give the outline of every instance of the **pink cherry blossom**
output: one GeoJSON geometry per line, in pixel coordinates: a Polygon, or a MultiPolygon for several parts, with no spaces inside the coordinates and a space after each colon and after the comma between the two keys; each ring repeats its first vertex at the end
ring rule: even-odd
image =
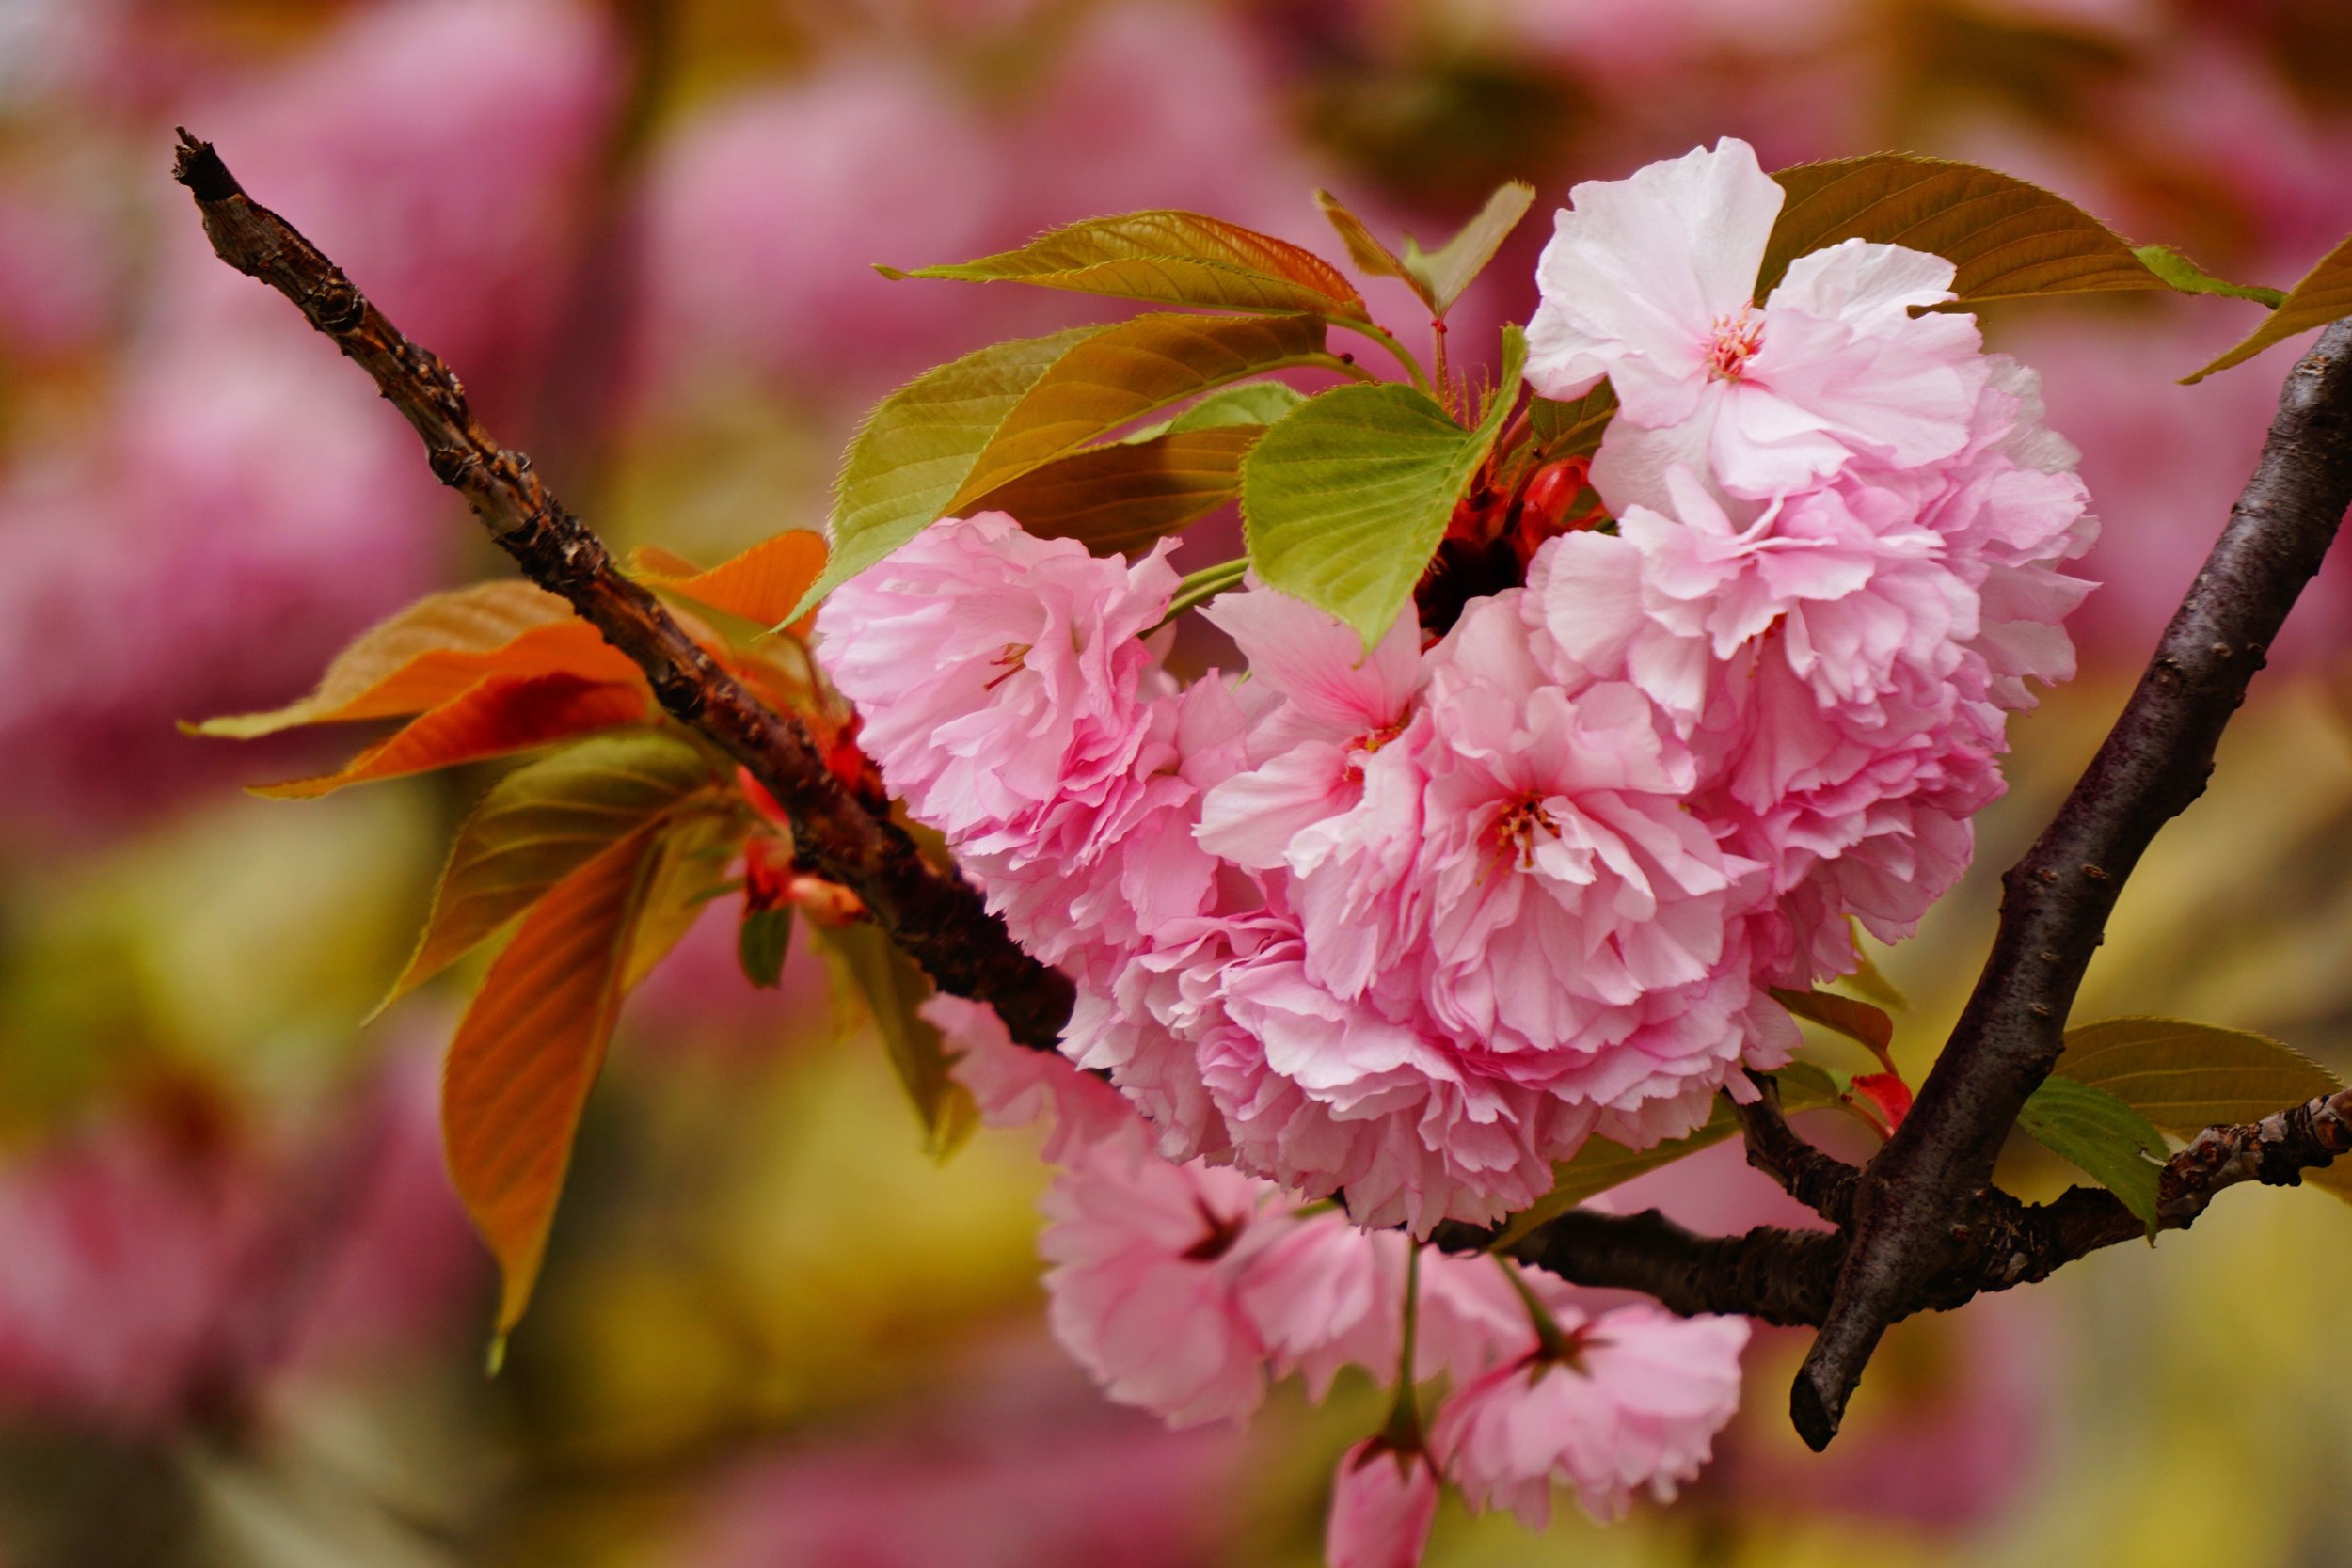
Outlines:
{"type": "Polygon", "coordinates": [[[1326,1537],[1327,1568],[1415,1568],[1422,1559],[1438,1501],[1438,1483],[1425,1454],[1397,1449],[1375,1438],[1357,1444],[1343,1456],[1335,1473],[1326,1537]]]}
{"type": "Polygon", "coordinates": [[[1045,960],[1098,968],[1087,949],[1198,911],[1209,895],[1215,863],[1190,842],[1190,805],[1199,786],[1184,776],[1188,747],[1211,774],[1226,749],[1238,761],[1239,721],[1210,682],[1176,698],[1139,635],[1164,617],[1178,579],[1165,561],[1172,541],[1133,564],[1091,557],[1075,542],[1036,540],[1002,513],[944,521],[833,594],[818,617],[828,673],[866,717],[861,741],[916,818],[942,832],[1018,937],[1045,960]]]}
{"type": "Polygon", "coordinates": [[[1336,1209],[1254,1227],[1239,1287],[1241,1304],[1257,1328],[1275,1375],[1302,1374],[1310,1397],[1320,1402],[1343,1367],[1354,1364],[1382,1382],[1393,1381],[1401,1354],[1404,1291],[1410,1244],[1399,1231],[1359,1229],[1336,1209]]]}
{"type": "Polygon", "coordinates": [[[1532,1529],[1549,1522],[1552,1483],[1573,1486],[1587,1513],[1605,1522],[1623,1516],[1638,1489],[1664,1502],[1697,1473],[1711,1452],[1712,1439],[1736,1412],[1740,1390],[1740,1356],[1750,1333],[1745,1319],[1677,1319],[1653,1306],[1633,1304],[1587,1320],[1570,1310],[1557,1314],[1573,1353],[1558,1360],[1534,1345],[1460,1389],[1440,1408],[1430,1441],[1443,1472],[1475,1509],[1508,1507],[1532,1529]]]}
{"type": "Polygon", "coordinates": [[[659,369],[664,383],[746,372],[788,383],[814,376],[882,387],[959,353],[975,304],[945,285],[889,282],[871,270],[877,261],[909,267],[984,254],[1023,235],[995,215],[1013,187],[997,136],[933,73],[896,61],[847,59],[780,88],[717,102],[661,141],[649,174],[645,277],[651,292],[647,338],[666,360],[659,369]]]}
{"type": "Polygon", "coordinates": [[[1180,1165],[1150,1156],[1134,1139],[1088,1149],[1050,1188],[1042,1203],[1050,1223],[1041,1238],[1054,1334],[1114,1400],[1153,1411],[1177,1426],[1247,1416],[1263,1398],[1267,1348],[1240,1294],[1241,1277],[1271,1188],[1235,1172],[1199,1164],[1180,1165]]]}
{"type": "Polygon", "coordinates": [[[1759,266],[1784,196],[1746,143],[1726,137],[1715,148],[1648,166],[1626,180],[1577,185],[1538,268],[1543,302],[1530,324],[1529,384],[1548,398],[1578,398],[1607,376],[1622,405],[1594,467],[1595,482],[1613,509],[1658,499],[1665,471],[1681,464],[1732,494],[1763,498],[1822,478],[1857,455],[1906,467],[1949,455],[1963,445],[1983,372],[1973,318],[1910,311],[1951,298],[1952,264],[1928,253],[1852,240],[1797,259],[1761,307],[1755,299],[1759,266]]]}
{"type": "Polygon", "coordinates": [[[986,1125],[998,1128],[1023,1127],[1045,1119],[1051,1126],[1040,1156],[1048,1164],[1067,1164],[1091,1148],[1127,1133],[1137,1125],[1135,1108],[1110,1085],[1057,1053],[1014,1044],[993,1007],[942,993],[926,1000],[920,1014],[943,1031],[953,1060],[953,1076],[973,1095],[986,1125]]]}

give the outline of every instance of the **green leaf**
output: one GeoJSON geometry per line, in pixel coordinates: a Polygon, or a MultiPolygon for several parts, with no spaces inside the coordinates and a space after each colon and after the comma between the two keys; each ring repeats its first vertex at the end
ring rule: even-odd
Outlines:
{"type": "Polygon", "coordinates": [[[835,927],[815,927],[834,979],[835,998],[862,1010],[871,1022],[924,1130],[926,1150],[937,1158],[945,1159],[975,1125],[968,1095],[949,1073],[949,1059],[941,1032],[916,1011],[932,989],[922,970],[877,926],[865,920],[835,927]]]}
{"type": "Polygon", "coordinates": [[[1329,193],[1318,189],[1314,196],[1321,210],[1346,245],[1352,261],[1366,275],[1394,277],[1406,282],[1436,317],[1441,319],[1488,262],[1532,205],[1535,193],[1534,186],[1515,180],[1501,186],[1452,239],[1434,252],[1426,251],[1407,233],[1401,257],[1375,235],[1367,225],[1329,193]]]}
{"type": "Polygon", "coordinates": [[[2157,1180],[2167,1150],[2161,1135],[2143,1115],[2114,1095],[2071,1078],[2055,1076],[2045,1080],[2019,1113],[2017,1125],[2048,1149],[2076,1165],[2119,1197],[2142,1223],[2152,1240],[2159,1226],[2157,1180]]]}
{"type": "Polygon", "coordinates": [[[943,506],[941,515],[966,515],[986,494],[1150,413],[1231,383],[1276,370],[1337,364],[1325,351],[1325,324],[1310,316],[1251,317],[1159,313],[1132,318],[1072,345],[1006,413],[961,485],[943,506]]]}
{"type": "Polygon", "coordinates": [[[1107,329],[1090,325],[1043,337],[994,344],[927,372],[883,399],[867,417],[848,448],[836,483],[827,567],[784,621],[797,620],[835,587],[882,560],[944,515],[1008,415],[1070,349],[1107,329]]]}
{"type": "Polygon", "coordinates": [[[2211,363],[2183,380],[2190,385],[2218,371],[2235,365],[2289,338],[2352,314],[2352,237],[2348,237],[2327,255],[2284,296],[2274,311],[2253,333],[2211,363]]]}
{"type": "Polygon", "coordinates": [[[1536,197],[1534,185],[1514,180],[1497,188],[1481,210],[1438,251],[1424,252],[1412,235],[1406,234],[1402,267],[1438,317],[1442,317],[1482,271],[1522,219],[1536,197]]]}
{"type": "Polygon", "coordinates": [[[1756,297],[1764,298],[1794,258],[1852,237],[1941,254],[1956,265],[1955,295],[1965,302],[2076,293],[2151,289],[2164,285],[2120,235],[2074,204],[2039,186],[1976,165],[1892,152],[1795,166],[1773,175],[1788,194],[1760,270],[1756,297]]]}
{"type": "Polygon", "coordinates": [[[612,842],[557,882],[534,907],[491,966],[450,1044],[442,1080],[442,1125],[448,1172],[477,1229],[499,1260],[502,1283],[496,1330],[504,1335],[523,1314],[535,1284],[585,1100],[601,1068],[624,991],[623,975],[655,850],[655,831],[647,827],[612,842]]]}
{"type": "MultiPolygon", "coordinates": [[[[2055,1074],[2107,1092],[2134,1108],[2157,1127],[2187,1140],[2209,1126],[2255,1122],[2285,1108],[2340,1091],[2345,1085],[2336,1073],[2288,1046],[2262,1035],[2177,1020],[2126,1016],[2070,1029],[2055,1074]]],[[[2304,1180],[2352,1202],[2352,1161],[2304,1172],[2304,1180]]]]}
{"type": "Polygon", "coordinates": [[[2288,296],[2277,289],[2231,282],[2203,272],[2192,260],[2175,248],[2158,244],[2134,247],[2134,255],[2167,285],[2178,292],[2248,299],[2277,309],[2288,296]]]}
{"type": "Polygon", "coordinates": [[[1274,423],[1307,399],[1284,382],[1253,379],[1205,395],[1173,418],[1138,428],[1121,439],[1137,444],[1167,434],[1244,425],[1266,426],[1274,423]]]}
{"type": "Polygon", "coordinates": [[[1477,428],[1466,431],[1427,396],[1398,384],[1342,388],[1311,400],[1269,429],[1243,463],[1242,499],[1250,561],[1264,582],[1324,609],[1358,630],[1369,649],[1398,617],[1438,546],[1454,506],[1491,449],[1517,394],[1526,345],[1518,327],[1506,327],[1499,390],[1477,428]]]}
{"type": "MultiPolygon", "coordinates": [[[[1739,1123],[1726,1101],[1718,1095],[1706,1123],[1690,1134],[1637,1151],[1602,1138],[1590,1139],[1575,1157],[1556,1166],[1553,1190],[1506,1224],[1492,1245],[1499,1249],[1601,1193],[1739,1134],[1739,1123]]],[[[1798,1061],[1774,1071],[1784,1112],[1792,1113],[1833,1105],[1842,1094],[1826,1071],[1798,1061]]]]}
{"type": "Polygon", "coordinates": [[[566,876],[613,843],[665,816],[719,782],[704,752],[663,732],[637,731],[592,737],[510,772],[486,793],[459,828],[416,951],[377,1012],[504,927],[566,876]]]}
{"type": "Polygon", "coordinates": [[[1907,996],[1879,967],[1873,958],[1868,942],[1858,920],[1848,916],[1859,962],[1856,969],[1837,982],[1858,995],[1885,1008],[1907,1011],[1911,1005],[1907,996]]]}
{"type": "Polygon", "coordinates": [[[706,905],[728,886],[727,873],[742,845],[746,832],[740,816],[733,810],[692,809],[695,803],[715,803],[714,797],[697,797],[683,810],[664,819],[633,934],[623,983],[624,990],[633,990],[669,954],[701,916],[706,905]]]}
{"type": "Polygon", "coordinates": [[[1566,403],[1534,396],[1530,403],[1530,431],[1538,461],[1549,462],[1573,456],[1590,456],[1597,451],[1607,426],[1618,408],[1613,389],[1604,380],[1583,397],[1566,403]]]}
{"type": "Polygon", "coordinates": [[[1367,319],[1363,302],[1354,286],[1327,261],[1295,245],[1215,218],[1186,211],[1149,211],[1088,220],[1050,231],[1018,249],[965,262],[904,271],[878,266],[884,277],[1015,282],[1152,302],[1271,313],[1307,313],[1358,321],[1367,319]]]}
{"type": "Polygon", "coordinates": [[[1002,510],[1017,519],[1027,532],[1041,538],[1076,538],[1097,556],[1136,549],[1180,530],[1237,497],[1242,461],[1264,430],[1260,424],[1223,424],[1202,429],[1173,430],[1142,442],[1117,442],[1086,449],[1028,472],[977,499],[972,510],[1002,510]]]}
{"type": "Polygon", "coordinates": [[[747,911],[739,927],[738,951],[739,964],[746,979],[755,988],[773,989],[778,986],[788,951],[793,911],[788,905],[774,909],[747,911]]]}

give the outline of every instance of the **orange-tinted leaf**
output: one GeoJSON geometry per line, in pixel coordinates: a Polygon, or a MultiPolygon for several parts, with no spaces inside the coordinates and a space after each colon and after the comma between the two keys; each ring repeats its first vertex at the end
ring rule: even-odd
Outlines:
{"type": "Polygon", "coordinates": [[[2241,362],[2274,344],[2329,323],[2352,311],[2352,237],[2348,237],[2324,257],[2300,279],[2255,331],[2225,354],[2183,380],[2188,384],[2241,362]]]}
{"type": "Polygon", "coordinates": [[[601,1066],[623,992],[622,974],[652,860],[655,835],[647,830],[615,843],[559,882],[521,924],[513,942],[493,962],[451,1046],[442,1081],[442,1121],[447,1164],[453,1184],[502,1272],[498,1330],[501,1337],[521,1317],[535,1282],[585,1098],[601,1066]]]}
{"type": "Polygon", "coordinates": [[[1021,248],[967,262],[914,269],[878,268],[886,277],[1009,281],[1162,303],[1274,313],[1309,312],[1362,321],[1366,309],[1355,287],[1328,262],[1295,245],[1216,218],[1164,209],[1087,220],[1049,232],[1021,248]]]}
{"type": "Polygon", "coordinates": [[[666,551],[639,550],[632,558],[631,566],[642,581],[704,605],[769,626],[784,621],[822,571],[828,555],[823,534],[806,529],[784,531],[753,546],[717,566],[703,572],[666,551]]]}
{"type": "Polygon", "coordinates": [[[1264,430],[1259,425],[1237,424],[1167,433],[1142,441],[1091,447],[1023,475],[974,502],[974,510],[1005,510],[1038,538],[1075,538],[1099,556],[1145,546],[1237,497],[1241,461],[1264,430]]]}
{"type": "Polygon", "coordinates": [[[643,682],[601,682],[564,673],[521,677],[491,675],[421,716],[334,773],[255,787],[253,793],[270,798],[311,799],[353,784],[403,776],[536,747],[593,730],[643,721],[647,716],[650,693],[643,682]]]}
{"type": "Polygon", "coordinates": [[[2009,175],[1970,164],[1894,152],[1794,166],[1772,175],[1788,194],[1758,274],[1757,298],[1765,297],[1794,258],[1854,237],[1939,254],[1955,264],[1954,294],[1963,303],[2073,293],[2155,289],[2166,285],[2112,230],[2065,198],[2009,175]]]}
{"type": "Polygon", "coordinates": [[[1795,1016],[1810,1021],[1854,1039],[1883,1059],[1892,1043],[1893,1027],[1891,1019],[1883,1009],[1858,999],[1818,990],[1801,992],[1774,987],[1770,994],[1795,1016]]]}
{"type": "Polygon", "coordinates": [[[295,704],[268,712],[220,717],[188,726],[194,734],[248,739],[308,724],[405,715],[426,711],[457,696],[490,673],[522,676],[564,672],[597,680],[627,680],[634,667],[561,599],[527,582],[509,579],[427,596],[362,634],[333,659],[315,690],[295,704]]]}
{"type": "Polygon", "coordinates": [[[721,781],[705,753],[668,730],[643,730],[594,736],[508,772],[484,797],[458,830],[417,951],[387,999],[386,1006],[497,932],[567,875],[614,842],[682,811],[721,781]]]}

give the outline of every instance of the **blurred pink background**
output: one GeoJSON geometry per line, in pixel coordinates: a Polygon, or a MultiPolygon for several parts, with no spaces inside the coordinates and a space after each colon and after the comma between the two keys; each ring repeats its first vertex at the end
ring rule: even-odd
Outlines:
{"type": "MultiPolygon", "coordinates": [[[[185,123],[463,376],[482,413],[607,538],[711,559],[784,528],[818,526],[840,442],[882,391],[979,344],[1108,313],[1099,300],[880,277],[868,265],[961,261],[1080,216],[1162,205],[1204,210],[1341,256],[1310,191],[1435,243],[1505,177],[1535,182],[1539,208],[1452,321],[1456,363],[1491,365],[1495,328],[1533,309],[1533,260],[1569,185],[1734,133],[1775,165],[1892,147],[1994,163],[2233,278],[2285,287],[2352,226],[2352,8],[2331,0],[0,0],[0,1568],[319,1562],[979,1568],[1311,1563],[1330,1460],[1374,1418],[1366,1388],[1228,1432],[1171,1434],[1101,1403],[1044,1338],[1030,1245],[1038,1167],[1017,1139],[986,1136],[943,1170],[929,1165],[870,1043],[835,1037],[821,970],[800,952],[777,993],[740,985],[723,921],[708,920],[634,1001],[588,1121],[540,1299],[499,1380],[483,1378],[490,1278],[437,1168],[433,1066],[466,978],[358,1029],[405,953],[449,828],[484,779],[436,777],[299,807],[238,795],[332,751],[317,736],[240,747],[182,736],[174,721],[288,700],[358,629],[418,594],[503,570],[390,411],[275,298],[214,261],[168,170],[171,127],[185,123]]],[[[1804,1457],[1778,1414],[1800,1338],[1759,1342],[1749,1412],[1692,1500],[1602,1535],[1571,1519],[1540,1541],[1442,1517],[1431,1562],[2141,1561],[2334,1561],[2352,1432],[2308,1385],[2311,1359],[2342,1353],[2341,1263],[2315,1262],[2258,1305],[2216,1282],[2241,1259],[2344,1255],[2344,1216],[2294,1194],[2277,1212],[1898,1334],[1840,1452],[1804,1457]],[[2253,1403],[2271,1423],[2200,1470],[2158,1455],[2179,1412],[2253,1403]]],[[[2020,733],[2016,796],[1986,823],[1985,872],[2022,846],[2119,699],[2245,478],[2289,356],[2176,386],[2259,314],[2243,301],[2131,296],[1994,308],[1990,338],[2037,366],[2106,525],[2078,631],[2087,679],[2020,733]]],[[[2339,559],[2296,615],[2189,847],[2157,856],[2106,960],[2112,1011],[2206,1010],[2346,1062],[2336,869],[2352,850],[2352,766],[2337,714],[2352,570],[2339,559]]],[[[1903,1038],[1923,1064],[1973,967],[1994,895],[1982,876],[1888,965],[1915,993],[1903,1038]]],[[[1647,1197],[1718,1229],[1773,1216],[1737,1159],[1692,1162],[1647,1197]]],[[[1418,329],[1401,286],[1366,290],[1391,326],[1418,329]]]]}

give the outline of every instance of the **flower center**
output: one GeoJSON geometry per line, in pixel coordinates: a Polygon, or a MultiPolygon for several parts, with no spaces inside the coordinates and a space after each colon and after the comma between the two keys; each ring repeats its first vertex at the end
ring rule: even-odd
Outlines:
{"type": "Polygon", "coordinates": [[[1746,364],[1760,348],[1763,322],[1751,304],[1743,307],[1736,316],[1723,316],[1716,319],[1707,356],[1708,372],[1710,380],[1742,380],[1746,364]]]}
{"type": "Polygon", "coordinates": [[[1496,820],[1493,829],[1498,848],[1516,862],[1519,870],[1531,868],[1535,837],[1539,832],[1556,838],[1559,834],[1558,825],[1546,809],[1544,800],[1530,794],[1512,803],[1496,820]]]}
{"type": "Polygon", "coordinates": [[[1207,1227],[1202,1237],[1180,1256],[1184,1260],[1202,1263],[1213,1262],[1225,1254],[1239,1237],[1248,1220],[1248,1214],[1230,1217],[1222,1216],[1210,1208],[1205,1201],[1196,1196],[1194,1204],[1207,1227]]]}
{"type": "Polygon", "coordinates": [[[991,663],[1005,670],[1003,673],[986,682],[983,689],[992,691],[1025,667],[1025,656],[1034,644],[1022,643],[1007,645],[991,663]]]}

